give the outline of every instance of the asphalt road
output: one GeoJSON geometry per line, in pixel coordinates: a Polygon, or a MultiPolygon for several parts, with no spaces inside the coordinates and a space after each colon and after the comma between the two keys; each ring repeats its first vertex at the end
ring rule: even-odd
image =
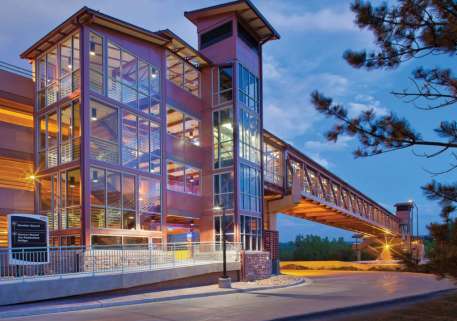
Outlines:
{"type": "Polygon", "coordinates": [[[95,309],[89,310],[14,318],[7,320],[60,321],[89,321],[93,320],[108,321],[142,321],[146,320],[169,321],[238,321],[261,321],[315,313],[336,309],[352,307],[428,293],[452,288],[453,284],[447,280],[437,280],[434,276],[409,273],[385,272],[317,272],[306,275],[312,282],[308,284],[288,288],[240,293],[181,299],[169,301],[95,309]]]}

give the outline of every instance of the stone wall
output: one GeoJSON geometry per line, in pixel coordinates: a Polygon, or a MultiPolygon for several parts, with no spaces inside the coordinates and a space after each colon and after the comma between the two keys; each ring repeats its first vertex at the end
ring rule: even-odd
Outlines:
{"type": "Polygon", "coordinates": [[[269,252],[257,252],[243,251],[242,254],[242,276],[243,280],[247,281],[251,281],[264,278],[271,276],[272,272],[272,266],[269,252]]]}

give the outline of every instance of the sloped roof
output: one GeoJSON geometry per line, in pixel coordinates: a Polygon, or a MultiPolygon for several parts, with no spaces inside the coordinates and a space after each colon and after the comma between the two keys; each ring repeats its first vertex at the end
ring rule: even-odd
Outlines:
{"type": "Polygon", "coordinates": [[[188,19],[194,23],[199,19],[229,12],[235,12],[238,16],[257,36],[263,43],[269,40],[275,40],[280,38],[279,34],[268,21],[252,3],[250,0],[238,0],[236,1],[230,2],[191,11],[186,11],[184,14],[188,19]]]}
{"type": "Polygon", "coordinates": [[[166,48],[172,51],[178,46],[182,50],[175,50],[175,54],[186,60],[192,60],[197,66],[203,66],[210,63],[208,59],[204,57],[195,49],[169,30],[155,32],[145,29],[124,21],[105,14],[87,7],[83,7],[70,17],[39,40],[28,49],[21,54],[21,58],[29,59],[33,59],[53,46],[64,38],[76,31],[82,23],[93,23],[149,42],[166,48]]]}

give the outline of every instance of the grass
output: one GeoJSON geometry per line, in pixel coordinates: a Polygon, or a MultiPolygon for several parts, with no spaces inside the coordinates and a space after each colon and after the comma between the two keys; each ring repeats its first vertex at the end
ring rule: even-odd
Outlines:
{"type": "Polygon", "coordinates": [[[337,318],[331,319],[335,321],[368,321],[366,320],[375,321],[457,321],[457,292],[453,292],[452,294],[444,295],[437,298],[412,304],[413,305],[402,306],[390,309],[387,311],[374,311],[348,317],[337,318]]]}

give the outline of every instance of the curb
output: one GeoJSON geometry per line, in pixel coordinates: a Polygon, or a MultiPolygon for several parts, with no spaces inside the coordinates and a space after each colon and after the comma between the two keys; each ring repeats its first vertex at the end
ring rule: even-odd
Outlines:
{"type": "Polygon", "coordinates": [[[122,306],[126,306],[158,302],[163,302],[184,299],[188,299],[209,296],[215,296],[239,293],[246,293],[276,289],[286,288],[303,285],[308,285],[313,282],[307,278],[301,278],[301,279],[291,284],[283,285],[259,287],[250,289],[238,289],[234,288],[226,290],[208,292],[197,294],[192,294],[178,295],[161,298],[152,298],[136,299],[128,301],[112,302],[102,303],[104,302],[81,304],[75,303],[75,306],[49,307],[39,308],[35,307],[23,310],[15,310],[0,312],[0,319],[7,318],[32,316],[58,313],[79,311],[122,306]]]}
{"type": "Polygon", "coordinates": [[[320,311],[298,315],[278,318],[267,320],[265,321],[310,321],[316,318],[331,317],[340,317],[339,315],[340,313],[343,318],[345,313],[355,312],[359,312],[375,308],[398,305],[396,304],[412,303],[415,301],[434,298],[444,294],[456,291],[456,288],[448,288],[450,289],[439,290],[431,292],[398,298],[390,300],[386,300],[370,303],[355,305],[348,307],[335,308],[330,310],[320,311]]]}

